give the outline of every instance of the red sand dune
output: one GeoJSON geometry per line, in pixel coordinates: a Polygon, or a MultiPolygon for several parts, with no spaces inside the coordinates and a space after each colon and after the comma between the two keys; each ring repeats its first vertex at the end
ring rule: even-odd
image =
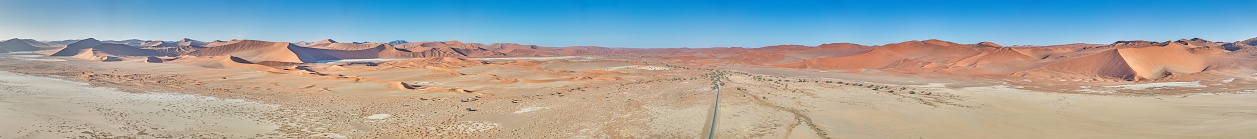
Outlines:
{"type": "MultiPolygon", "coordinates": [[[[1075,44],[1040,47],[1005,47],[989,42],[966,45],[937,40],[912,41],[873,47],[869,51],[853,55],[816,58],[794,63],[776,65],[770,64],[760,64],[794,68],[823,69],[838,69],[858,72],[867,69],[880,69],[906,73],[986,74],[993,75],[1007,74],[1022,77],[1078,79],[1125,80],[1142,81],[1184,76],[1202,72],[1220,65],[1238,65],[1232,61],[1216,60],[1220,57],[1246,57],[1241,53],[1232,53],[1228,50],[1238,50],[1240,44],[1211,42],[1200,39],[1161,42],[1139,41],[1119,41],[1109,45],[1075,44]],[[1229,45],[1237,47],[1233,48],[1222,47],[1229,45]]],[[[752,56],[758,59],[769,59],[780,56],[758,54],[752,56]]],[[[754,54],[758,52],[742,52],[746,54],[754,54]]],[[[853,44],[844,47],[855,47],[853,44]]],[[[733,60],[747,60],[734,58],[733,60]]]]}
{"type": "Polygon", "coordinates": [[[215,41],[208,43],[203,47],[215,47],[224,45],[229,44],[228,41],[215,40],[215,41]]]}
{"type": "MultiPolygon", "coordinates": [[[[484,44],[452,41],[404,43],[395,46],[383,43],[341,43],[328,39],[304,45],[282,42],[271,42],[251,40],[215,41],[201,46],[149,48],[142,49],[102,43],[94,39],[81,40],[57,52],[52,56],[76,56],[98,58],[110,56],[230,56],[254,63],[273,63],[269,65],[289,65],[329,60],[387,58],[414,58],[445,57],[454,59],[424,59],[379,63],[385,67],[405,67],[414,68],[449,67],[470,63],[462,57],[576,56],[587,55],[640,57],[655,56],[688,65],[740,65],[783,68],[832,69],[859,72],[867,69],[914,74],[950,74],[1075,79],[1126,80],[1156,80],[1188,76],[1218,68],[1251,70],[1254,65],[1236,62],[1257,59],[1257,50],[1243,49],[1257,44],[1257,39],[1229,43],[1215,42],[1197,38],[1163,42],[1141,41],[1118,41],[1111,44],[1072,44],[1045,46],[1003,46],[990,42],[971,44],[961,44],[939,40],[909,41],[878,46],[866,46],[848,43],[833,43],[816,46],[782,45],[757,48],[724,47],[718,48],[611,48],[591,46],[549,47],[508,43],[484,44]]],[[[190,43],[195,41],[186,39],[181,41],[190,43]]]]}
{"type": "Polygon", "coordinates": [[[397,49],[390,45],[384,44],[372,44],[368,49],[348,50],[343,50],[305,47],[297,46],[293,44],[285,42],[270,42],[251,40],[236,40],[224,45],[202,49],[188,54],[194,56],[235,56],[250,61],[255,61],[259,62],[264,61],[298,63],[309,63],[327,60],[356,59],[389,58],[407,58],[430,57],[443,56],[439,53],[435,54],[422,52],[410,52],[397,49]]]}
{"type": "Polygon", "coordinates": [[[51,55],[52,56],[73,56],[78,54],[85,49],[95,47],[95,46],[103,44],[103,43],[93,38],[86,38],[88,39],[81,40],[74,43],[68,44],[67,47],[66,47],[59,51],[51,55]]]}
{"type": "Polygon", "coordinates": [[[52,56],[71,56],[84,59],[98,59],[111,57],[128,56],[148,56],[163,55],[163,54],[155,50],[142,49],[123,44],[103,43],[97,40],[89,38],[69,45],[61,50],[51,55],[52,56]]]}
{"type": "Polygon", "coordinates": [[[318,60],[307,58],[303,59],[290,48],[298,47],[289,43],[283,42],[269,42],[253,40],[234,40],[219,46],[211,47],[192,52],[187,55],[194,56],[230,56],[237,57],[244,60],[251,61],[270,61],[281,62],[304,63],[302,62],[308,60],[311,62],[318,60]]]}
{"type": "Polygon", "coordinates": [[[330,43],[332,44],[328,44],[317,46],[309,46],[307,47],[314,48],[328,49],[337,50],[358,50],[369,49],[377,47],[385,44],[375,43],[330,43]]]}
{"type": "Polygon", "coordinates": [[[1032,68],[1040,59],[1036,58],[1010,47],[1004,47],[992,44],[979,44],[979,46],[986,47],[978,50],[982,51],[976,55],[961,59],[953,63],[949,68],[956,70],[968,70],[969,73],[996,74],[1005,74],[1021,70],[1032,68]]]}
{"type": "MultiPolygon", "coordinates": [[[[318,48],[294,47],[290,48],[293,52],[305,57],[316,60],[330,60],[353,59],[391,58],[411,58],[424,57],[421,53],[406,52],[398,50],[390,45],[386,44],[376,44],[368,49],[352,50],[346,50],[324,49],[318,48]]],[[[308,63],[310,61],[304,61],[308,63]]]]}
{"type": "Polygon", "coordinates": [[[440,67],[466,67],[482,65],[488,64],[486,62],[477,60],[471,60],[459,58],[445,57],[434,57],[432,58],[419,58],[407,60],[403,60],[383,62],[377,64],[376,67],[379,67],[383,69],[394,68],[417,68],[440,67]]]}
{"type": "Polygon", "coordinates": [[[1154,80],[1173,75],[1181,75],[1202,72],[1211,64],[1205,55],[1193,53],[1186,46],[1176,43],[1169,43],[1162,46],[1154,46],[1134,48],[1122,48],[1110,50],[1080,58],[1062,61],[1019,73],[1017,75],[1032,76],[1052,76],[1081,77],[1085,78],[1090,77],[1113,78],[1129,80],[1154,80]],[[1051,73],[1068,73],[1057,75],[1042,75],[1051,73]]]}
{"type": "Polygon", "coordinates": [[[1135,71],[1128,65],[1126,61],[1117,50],[1110,50],[1099,53],[1079,58],[1054,63],[1031,70],[1018,73],[1018,75],[1029,76],[1038,76],[1058,78],[1062,76],[1067,76],[1091,78],[1108,78],[1133,79],[1135,75],[1135,71]]]}
{"type": "MultiPolygon", "coordinates": [[[[464,43],[456,41],[445,41],[443,42],[416,42],[401,44],[396,46],[397,48],[412,52],[422,53],[426,57],[499,57],[508,56],[501,52],[484,48],[485,45],[477,43],[464,43]]],[[[518,47],[510,47],[514,49],[518,47]]],[[[503,46],[499,46],[500,49],[503,46]]]]}
{"type": "Polygon", "coordinates": [[[323,40],[322,40],[307,44],[306,45],[310,47],[319,47],[329,45],[334,43],[338,43],[338,42],[331,39],[325,39],[323,40]]]}
{"type": "Polygon", "coordinates": [[[937,40],[928,40],[924,41],[910,41],[875,47],[870,51],[863,53],[849,56],[809,59],[798,63],[784,65],[787,67],[804,68],[829,69],[856,70],[886,68],[890,67],[899,68],[926,68],[926,66],[936,67],[942,64],[960,60],[960,58],[972,56],[979,54],[980,52],[968,46],[937,40]]]}

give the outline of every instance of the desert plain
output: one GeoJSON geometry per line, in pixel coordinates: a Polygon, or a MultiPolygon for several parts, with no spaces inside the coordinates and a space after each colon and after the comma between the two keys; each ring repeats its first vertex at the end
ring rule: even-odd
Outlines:
{"type": "Polygon", "coordinates": [[[311,42],[274,42],[258,40],[200,41],[98,40],[90,38],[81,40],[45,41],[12,38],[0,44],[0,138],[621,138],[771,138],[1257,138],[1257,76],[1257,39],[1233,42],[1215,42],[1197,38],[1166,41],[1117,41],[1111,44],[1069,44],[1045,46],[1003,46],[990,42],[963,44],[939,40],[908,41],[874,46],[845,43],[824,44],[816,46],[786,45],[751,48],[614,48],[587,46],[553,47],[507,43],[484,44],[449,41],[395,43],[339,42],[329,39],[311,42]]]}

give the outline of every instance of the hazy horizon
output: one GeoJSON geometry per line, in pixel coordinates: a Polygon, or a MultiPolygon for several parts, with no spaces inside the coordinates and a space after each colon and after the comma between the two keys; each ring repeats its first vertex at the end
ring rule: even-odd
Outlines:
{"type": "Polygon", "coordinates": [[[969,44],[987,41],[1007,45],[1046,45],[1080,43],[1107,43],[1124,40],[1164,41],[1185,38],[1201,38],[1213,41],[1231,42],[1257,37],[1257,28],[1250,28],[1257,18],[1249,15],[1255,11],[1236,7],[1257,6],[1257,0],[1179,2],[1175,1],[835,1],[538,1],[222,1],[79,1],[48,0],[44,1],[0,1],[0,19],[7,19],[0,26],[0,38],[26,38],[46,41],[91,38],[106,40],[173,40],[188,38],[204,41],[240,39],[293,42],[331,39],[343,42],[434,41],[454,40],[483,43],[515,43],[557,47],[570,46],[589,46],[647,48],[757,47],[792,44],[813,46],[828,43],[854,43],[864,45],[880,45],[912,40],[937,39],[969,44]]]}

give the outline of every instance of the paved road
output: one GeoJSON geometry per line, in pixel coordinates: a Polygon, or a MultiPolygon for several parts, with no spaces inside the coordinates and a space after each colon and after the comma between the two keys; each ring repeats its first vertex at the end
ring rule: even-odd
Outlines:
{"type": "Polygon", "coordinates": [[[714,136],[717,125],[719,101],[721,93],[721,89],[719,83],[714,83],[715,85],[716,93],[714,101],[712,108],[712,115],[709,121],[711,123],[709,127],[708,136],[707,134],[708,139],[714,139],[714,136]]]}

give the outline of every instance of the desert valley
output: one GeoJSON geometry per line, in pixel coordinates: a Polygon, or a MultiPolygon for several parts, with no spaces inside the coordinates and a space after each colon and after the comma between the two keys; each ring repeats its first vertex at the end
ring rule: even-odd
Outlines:
{"type": "Polygon", "coordinates": [[[62,41],[11,39],[0,42],[0,103],[0,138],[707,138],[889,138],[1257,138],[1257,79],[1257,38],[1233,42],[1216,42],[1198,38],[1163,41],[1116,41],[1110,44],[1068,44],[1044,46],[1005,46],[991,42],[958,43],[941,40],[916,40],[880,45],[837,43],[814,45],[782,45],[751,48],[731,47],[699,48],[619,48],[588,46],[554,47],[509,43],[486,44],[454,41],[410,42],[340,42],[330,39],[308,42],[283,42],[259,40],[100,40],[90,38],[62,41]]]}

